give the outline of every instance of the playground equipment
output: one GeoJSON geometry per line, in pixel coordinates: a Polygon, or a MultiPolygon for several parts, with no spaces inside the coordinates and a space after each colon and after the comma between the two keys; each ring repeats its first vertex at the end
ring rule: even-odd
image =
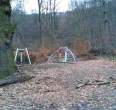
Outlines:
{"type": "Polygon", "coordinates": [[[73,62],[71,63],[76,63],[76,58],[73,52],[67,47],[61,47],[53,53],[48,59],[47,63],[59,63],[57,62],[62,63],[69,63],[73,62]]]}
{"type": "Polygon", "coordinates": [[[23,60],[24,52],[26,56],[24,57],[27,57],[28,63],[31,64],[31,62],[28,50],[27,48],[23,49],[21,49],[17,48],[16,51],[14,61],[16,64],[19,63],[19,64],[23,64],[23,60]],[[19,57],[20,62],[18,62],[17,61],[19,57]]]}

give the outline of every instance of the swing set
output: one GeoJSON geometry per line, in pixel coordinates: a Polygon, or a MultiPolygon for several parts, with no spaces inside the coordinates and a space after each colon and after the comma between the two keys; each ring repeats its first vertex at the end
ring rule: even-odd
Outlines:
{"type": "Polygon", "coordinates": [[[21,49],[17,48],[15,54],[14,62],[18,65],[22,64],[26,64],[24,63],[29,62],[27,63],[31,65],[32,64],[31,61],[28,50],[27,48],[21,49]]]}

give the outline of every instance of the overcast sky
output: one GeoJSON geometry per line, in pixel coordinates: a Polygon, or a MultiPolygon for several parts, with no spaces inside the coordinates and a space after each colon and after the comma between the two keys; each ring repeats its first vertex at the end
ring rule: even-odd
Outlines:
{"type": "MultiPolygon", "coordinates": [[[[34,11],[38,9],[38,5],[37,0],[24,0],[25,2],[25,8],[26,12],[31,13],[29,12],[34,11]]],[[[60,11],[66,11],[68,8],[69,0],[57,0],[57,10],[60,11]]]]}
{"type": "MultiPolygon", "coordinates": [[[[25,11],[29,14],[33,12],[37,12],[38,6],[37,0],[24,0],[24,3],[25,11]]],[[[57,11],[62,12],[66,11],[68,9],[69,3],[70,0],[57,0],[57,11]]],[[[16,3],[17,2],[12,2],[12,6],[15,7],[16,3]]],[[[76,0],[79,1],[84,1],[82,0],[76,0]]]]}

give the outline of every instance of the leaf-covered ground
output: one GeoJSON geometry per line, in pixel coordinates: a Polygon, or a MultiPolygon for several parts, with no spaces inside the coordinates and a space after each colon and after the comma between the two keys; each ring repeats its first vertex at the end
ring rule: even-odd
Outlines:
{"type": "Polygon", "coordinates": [[[116,110],[116,63],[111,61],[107,61],[103,59],[97,59],[99,60],[84,61],[80,61],[75,64],[41,64],[30,66],[28,66],[22,67],[20,71],[25,74],[32,75],[36,77],[28,81],[21,83],[13,84],[8,86],[0,87],[0,110],[116,110]]]}

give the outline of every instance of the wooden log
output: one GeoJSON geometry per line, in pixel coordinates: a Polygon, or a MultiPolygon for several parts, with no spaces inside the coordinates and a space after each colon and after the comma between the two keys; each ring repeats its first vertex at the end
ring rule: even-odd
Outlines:
{"type": "Polygon", "coordinates": [[[10,76],[3,80],[0,80],[0,86],[3,86],[13,84],[20,83],[31,80],[31,79],[35,77],[35,76],[24,74],[14,74],[10,76]]]}

